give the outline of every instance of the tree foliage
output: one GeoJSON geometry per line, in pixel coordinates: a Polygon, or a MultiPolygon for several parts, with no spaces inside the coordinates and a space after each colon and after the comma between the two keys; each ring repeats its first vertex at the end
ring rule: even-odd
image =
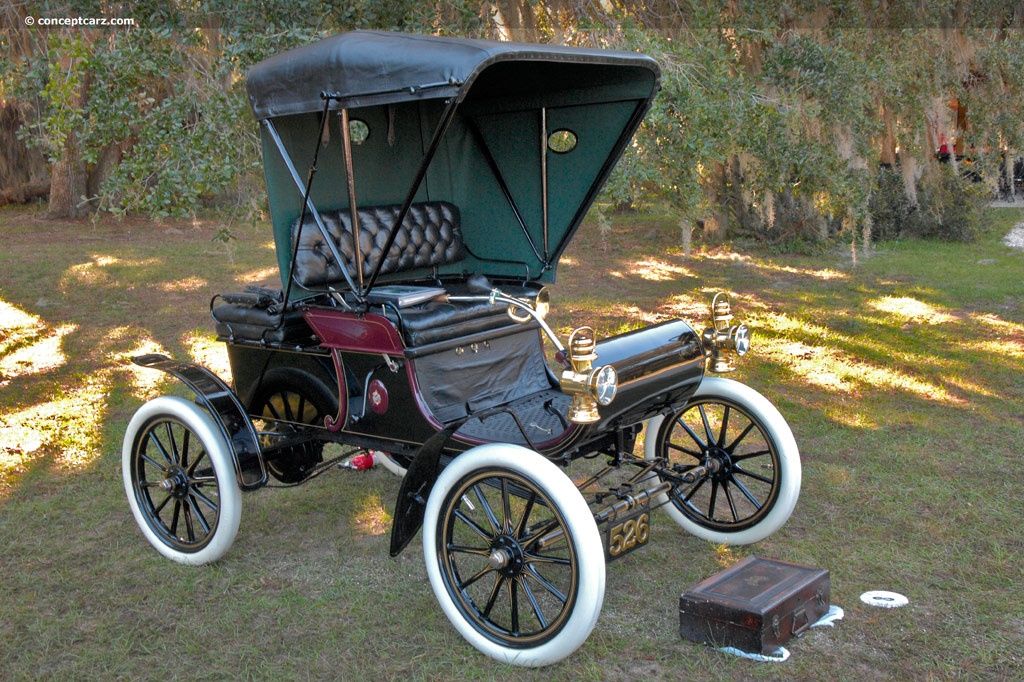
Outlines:
{"type": "MultiPolygon", "coordinates": [[[[207,0],[192,2],[44,2],[5,9],[3,41],[8,56],[2,59],[0,94],[27,103],[31,118],[23,125],[22,139],[45,153],[54,169],[69,165],[75,194],[68,210],[50,212],[55,215],[76,214],[86,207],[119,213],[134,212],[156,217],[183,216],[195,212],[205,203],[232,195],[243,209],[251,210],[256,192],[238,185],[250,181],[259,159],[258,141],[248,108],[242,76],[251,65],[271,55],[331,33],[358,28],[381,28],[419,32],[474,34],[482,30],[487,16],[476,2],[423,3],[406,0],[324,0],[315,3],[290,0],[207,0]],[[131,17],[135,25],[128,28],[32,28],[25,25],[27,15],[36,20],[45,17],[131,17]]],[[[57,186],[69,179],[55,172],[51,203],[57,186]]]]}
{"type": "Polygon", "coordinates": [[[598,3],[579,0],[313,0],[193,0],[186,2],[43,1],[30,7],[35,16],[131,16],[136,25],[125,29],[25,28],[26,4],[5,9],[2,96],[24,104],[23,139],[47,154],[54,169],[71,166],[85,178],[82,201],[98,210],[165,216],[187,215],[208,202],[229,198],[248,211],[258,204],[258,145],[244,95],[242,76],[251,65],[274,53],[344,29],[373,28],[593,45],[648,52],[663,65],[663,90],[606,192],[618,207],[657,202],[677,213],[685,235],[697,225],[710,235],[778,240],[834,237],[890,237],[910,233],[969,238],[972,206],[996,185],[1005,163],[1024,151],[1024,52],[1021,3],[1002,0],[934,0],[927,3],[839,0],[828,4],[810,0],[620,0],[598,3]],[[945,140],[955,149],[949,167],[937,163],[934,151],[945,140]]]}
{"type": "Polygon", "coordinates": [[[665,90],[636,145],[647,162],[626,162],[610,188],[615,202],[645,198],[648,187],[660,187],[683,219],[732,235],[778,240],[827,237],[843,232],[870,239],[877,212],[893,217],[896,206],[881,207],[884,202],[900,204],[900,228],[887,235],[914,233],[960,239],[972,236],[974,208],[995,189],[1003,159],[1021,154],[1022,101],[1020,7],[998,2],[877,3],[866,0],[831,3],[797,2],[689,3],[679,0],[653,5],[619,4],[616,33],[619,45],[651,51],[666,67],[665,90]],[[937,163],[934,153],[943,139],[956,148],[951,171],[937,163]],[[900,193],[891,192],[893,173],[903,186],[900,193]]]}

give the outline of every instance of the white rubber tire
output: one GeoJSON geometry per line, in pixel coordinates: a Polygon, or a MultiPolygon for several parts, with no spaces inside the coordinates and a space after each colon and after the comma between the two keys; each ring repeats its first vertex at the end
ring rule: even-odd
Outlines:
{"type": "MultiPolygon", "coordinates": [[[[234,466],[222,434],[208,414],[194,403],[175,396],[162,396],[145,403],[133,416],[126,431],[122,451],[122,466],[124,486],[134,518],[148,541],[164,556],[176,562],[188,565],[200,565],[212,562],[222,557],[232,545],[239,529],[241,514],[241,493],[237,483],[234,466]],[[216,478],[217,500],[217,512],[215,521],[202,539],[192,543],[186,538],[171,539],[169,530],[147,490],[152,489],[161,494],[155,481],[148,481],[149,485],[142,485],[137,478],[138,463],[137,452],[141,439],[149,437],[155,425],[163,425],[169,423],[188,430],[199,440],[216,478]]],[[[158,475],[156,462],[149,459],[149,467],[158,475]]]]}
{"type": "MultiPolygon", "coordinates": [[[[798,448],[790,428],[778,410],[762,395],[745,384],[719,377],[705,377],[690,401],[721,399],[740,407],[758,422],[765,437],[769,439],[779,456],[779,489],[769,512],[756,525],[733,532],[723,532],[708,528],[689,518],[664,496],[654,500],[681,528],[698,537],[718,544],[743,545],[758,542],[779,530],[787,521],[795,508],[800,492],[802,472],[798,448]]],[[[645,459],[657,458],[657,436],[666,417],[658,416],[649,421],[645,434],[645,459]]]]}
{"type": "Polygon", "coordinates": [[[449,620],[466,640],[481,652],[499,661],[522,666],[537,667],[552,664],[570,655],[586,640],[596,624],[602,606],[605,586],[605,565],[602,541],[592,514],[581,494],[561,469],[538,454],[520,446],[508,444],[487,444],[472,449],[458,456],[442,471],[429,496],[423,529],[423,548],[427,571],[435,596],[449,620]],[[541,634],[530,641],[514,641],[514,637],[489,636],[479,618],[474,622],[472,617],[482,615],[473,602],[461,599],[463,591],[449,586],[445,576],[452,576],[451,564],[447,563],[448,551],[438,545],[446,532],[443,526],[453,513],[453,505],[474,511],[484,505],[477,496],[475,505],[466,501],[471,495],[468,482],[491,474],[502,476],[507,475],[534,490],[547,500],[548,508],[559,517],[568,541],[563,550],[572,557],[570,562],[575,580],[575,593],[553,618],[553,630],[541,634]],[[469,617],[462,611],[450,589],[460,594],[460,603],[472,612],[469,617]]]}

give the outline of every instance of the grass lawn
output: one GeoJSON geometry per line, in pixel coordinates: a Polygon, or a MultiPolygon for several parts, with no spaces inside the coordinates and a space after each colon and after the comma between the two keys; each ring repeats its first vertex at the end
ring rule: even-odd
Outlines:
{"type": "Polygon", "coordinates": [[[244,495],[241,531],[230,553],[215,565],[192,569],[164,560],[146,543],[131,517],[120,478],[120,447],[127,420],[146,399],[182,389],[160,373],[132,367],[127,358],[153,350],[204,364],[228,378],[226,355],[215,341],[207,307],[211,295],[253,283],[279,285],[268,226],[233,225],[236,241],[222,243],[215,223],[49,222],[28,208],[0,211],[0,679],[131,680],[339,679],[348,680],[593,680],[654,679],[721,680],[999,680],[1024,678],[1024,541],[1021,527],[1024,439],[1024,255],[1001,240],[1024,211],[991,208],[986,229],[976,244],[884,243],[866,255],[848,247],[811,256],[777,255],[755,248],[717,247],[682,257],[673,220],[653,217],[619,216],[606,236],[588,223],[562,262],[553,296],[552,326],[563,334],[575,325],[592,324],[602,336],[680,316],[701,330],[714,291],[732,291],[735,314],[754,329],[754,347],[733,376],[765,394],[789,421],[801,450],[804,482],[797,509],[784,529],[755,546],[726,548],[696,540],[656,513],[649,546],[609,565],[603,612],[590,639],[566,661],[540,671],[511,668],[484,657],[460,638],[433,600],[418,540],[396,559],[388,557],[388,517],[400,482],[383,469],[331,473],[296,489],[265,489],[244,495]],[[832,602],[846,609],[846,619],[791,643],[787,663],[758,663],[728,656],[679,638],[679,593],[723,567],[752,554],[823,567],[832,573],[832,602]],[[893,590],[909,597],[909,607],[884,611],[859,602],[867,590],[893,590]]]}

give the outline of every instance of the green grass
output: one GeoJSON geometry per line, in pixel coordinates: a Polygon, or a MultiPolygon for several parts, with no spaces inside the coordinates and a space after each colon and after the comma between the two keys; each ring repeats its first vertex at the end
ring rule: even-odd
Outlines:
{"type": "Polygon", "coordinates": [[[679,315],[703,329],[712,292],[730,290],[737,316],[755,329],[755,346],[733,377],[752,385],[773,401],[791,424],[802,454],[804,482],[797,510],[782,531],[753,547],[724,548],[697,541],[657,514],[649,546],[609,565],[603,612],[590,639],[569,659],[541,671],[514,669],[481,656],[457,635],[433,600],[417,541],[395,560],[388,557],[388,538],[367,521],[391,509],[399,481],[383,470],[332,473],[298,489],[267,489],[244,495],[241,531],[230,553],[216,565],[189,569],[164,560],[144,541],[128,510],[119,472],[121,439],[130,414],[148,397],[180,389],[154,372],[129,368],[130,354],[155,349],[226,371],[224,352],[214,343],[207,308],[210,295],[276,277],[267,226],[235,226],[231,251],[213,240],[217,224],[50,223],[21,208],[0,213],[0,679],[225,679],[467,680],[774,679],[784,680],[1015,679],[1024,676],[1024,621],[1020,455],[1024,450],[1024,257],[1000,242],[1024,212],[992,209],[982,239],[972,244],[905,242],[880,245],[867,255],[844,248],[814,257],[706,247],[683,259],[672,219],[620,216],[606,238],[589,224],[573,245],[554,288],[553,327],[590,324],[606,335],[679,315]],[[678,597],[687,587],[750,553],[819,566],[832,573],[832,602],[846,609],[846,619],[791,643],[792,658],[784,664],[759,664],[722,655],[678,637],[678,597]],[[857,597],[870,588],[907,594],[910,606],[888,612],[862,605],[857,597]]]}

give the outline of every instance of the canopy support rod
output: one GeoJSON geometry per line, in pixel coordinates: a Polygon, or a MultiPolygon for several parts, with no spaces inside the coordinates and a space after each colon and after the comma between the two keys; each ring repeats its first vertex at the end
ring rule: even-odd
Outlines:
{"type": "MultiPolygon", "coordinates": [[[[289,271],[289,288],[293,275],[293,269],[297,253],[298,239],[302,230],[302,223],[307,209],[315,222],[334,258],[339,265],[342,274],[350,288],[354,291],[358,290],[346,268],[341,265],[345,262],[340,254],[334,241],[325,225],[321,216],[309,197],[309,192],[290,158],[279,134],[270,119],[265,119],[263,123],[295,184],[299,191],[303,193],[303,206],[294,244],[292,244],[291,265],[289,271]]],[[[309,179],[311,188],[312,172],[309,179]]]]}
{"type": "Polygon", "coordinates": [[[387,240],[381,251],[381,256],[374,268],[366,284],[365,290],[360,291],[363,296],[372,289],[396,239],[400,228],[406,217],[429,167],[446,132],[454,117],[455,112],[460,101],[453,97],[448,102],[429,143],[406,198],[403,203],[394,225],[389,232],[387,240]]]}
{"type": "Polygon", "coordinates": [[[490,151],[475,121],[470,119],[470,128],[479,147],[483,153],[494,177],[498,184],[534,254],[539,262],[544,265],[545,271],[549,264],[539,251],[535,242],[526,225],[525,220],[497,163],[490,151]]]}
{"type": "Polygon", "coordinates": [[[548,167],[547,162],[548,158],[547,153],[548,148],[547,139],[547,116],[546,107],[541,107],[540,112],[540,124],[541,130],[540,139],[542,199],[543,260],[546,265],[549,261],[549,228],[548,205],[548,167]]]}
{"type": "Polygon", "coordinates": [[[363,258],[361,249],[360,234],[356,200],[354,172],[353,165],[351,136],[349,122],[348,107],[343,107],[340,112],[342,132],[344,155],[346,183],[348,191],[351,229],[355,254],[358,283],[361,291],[363,283],[363,258]]]}

